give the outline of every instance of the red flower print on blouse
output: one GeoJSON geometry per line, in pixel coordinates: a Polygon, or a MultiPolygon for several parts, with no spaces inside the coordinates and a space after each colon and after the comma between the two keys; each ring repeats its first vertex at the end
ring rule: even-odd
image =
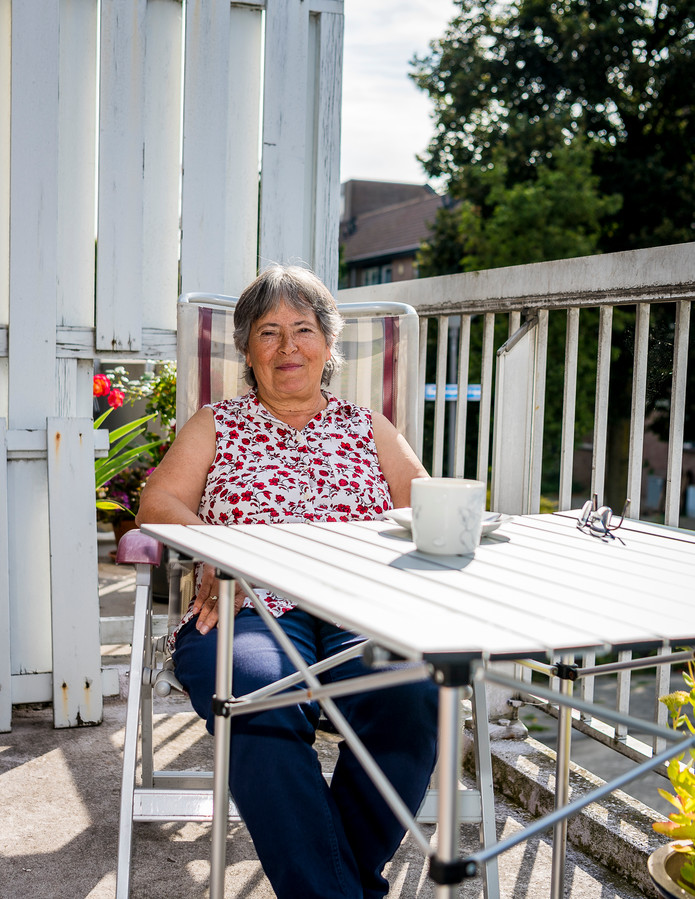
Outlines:
{"type": "MultiPolygon", "coordinates": [[[[208,476],[199,511],[201,519],[209,523],[233,526],[277,523],[287,519],[328,522],[378,519],[392,506],[388,485],[380,468],[372,431],[370,411],[327,394],[328,404],[301,432],[301,445],[296,431],[277,419],[258,402],[255,392],[213,405],[217,438],[217,453],[208,476]]],[[[277,617],[294,606],[289,600],[259,589],[258,594],[277,617]]]]}

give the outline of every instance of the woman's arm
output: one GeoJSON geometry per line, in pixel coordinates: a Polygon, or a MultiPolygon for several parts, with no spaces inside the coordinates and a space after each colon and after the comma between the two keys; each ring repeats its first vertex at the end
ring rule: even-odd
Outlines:
{"type": "Polygon", "coordinates": [[[380,466],[388,484],[394,508],[411,506],[410,489],[412,480],[416,478],[427,478],[428,474],[414,452],[405,439],[395,428],[387,418],[380,413],[372,412],[373,430],[380,466]]]}
{"type": "Polygon", "coordinates": [[[202,523],[197,515],[208,472],[214,458],[216,446],[215,427],[212,410],[203,407],[184,426],[156,469],[151,473],[142,494],[136,521],[139,525],[145,523],[164,523],[197,524],[202,523]]]}
{"type": "MultiPolygon", "coordinates": [[[[143,491],[136,520],[137,524],[152,523],[202,524],[198,511],[208,473],[215,456],[216,442],[214,416],[210,408],[202,408],[187,422],[158,466],[151,474],[143,491]]],[[[200,585],[192,607],[193,613],[198,613],[197,628],[201,633],[206,633],[216,625],[218,619],[217,602],[219,587],[213,567],[204,564],[200,585]]],[[[235,598],[235,613],[240,609],[244,597],[238,587],[235,598]]]]}

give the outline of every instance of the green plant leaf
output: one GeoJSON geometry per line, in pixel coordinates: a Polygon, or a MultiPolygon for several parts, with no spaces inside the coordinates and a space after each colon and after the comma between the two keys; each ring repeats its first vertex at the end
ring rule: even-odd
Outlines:
{"type": "Polygon", "coordinates": [[[96,509],[107,511],[114,510],[119,510],[127,513],[134,517],[136,516],[134,512],[118,502],[106,500],[96,500],[96,509]]]}
{"type": "Polygon", "coordinates": [[[162,444],[160,439],[150,443],[139,446],[125,452],[120,453],[117,457],[98,461],[105,464],[100,465],[98,469],[95,464],[95,487],[99,488],[146,452],[162,444]]]}
{"type": "Polygon", "coordinates": [[[143,425],[156,416],[151,414],[125,424],[110,432],[110,439],[112,443],[118,440],[122,437],[143,425]]]}
{"type": "Polygon", "coordinates": [[[95,420],[94,425],[94,429],[97,430],[99,429],[101,425],[106,419],[113,411],[113,409],[109,408],[101,415],[95,420]]]}

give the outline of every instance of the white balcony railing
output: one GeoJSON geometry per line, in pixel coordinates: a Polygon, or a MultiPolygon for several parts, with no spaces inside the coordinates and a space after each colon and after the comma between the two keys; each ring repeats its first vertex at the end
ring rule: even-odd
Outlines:
{"type": "MultiPolygon", "coordinates": [[[[695,527],[695,445],[686,441],[686,422],[693,431],[693,396],[688,394],[688,377],[693,368],[689,318],[695,289],[695,243],[373,286],[340,291],[339,301],[388,300],[411,303],[421,316],[420,405],[419,453],[433,475],[474,476],[491,484],[494,508],[513,513],[578,507],[595,492],[601,504],[608,498],[615,508],[630,496],[629,517],[644,518],[671,526],[695,527]],[[499,392],[503,356],[523,336],[522,327],[534,335],[521,395],[518,369],[499,392]],[[510,480],[528,479],[527,491],[509,494],[496,488],[504,479],[496,465],[524,453],[510,480]],[[611,376],[619,372],[614,362],[618,325],[623,345],[620,375],[628,383],[620,404],[611,393],[611,376]],[[668,422],[668,439],[660,439],[651,431],[656,414],[668,422]],[[498,446],[518,439],[522,441],[504,456],[498,446]],[[425,383],[434,383],[434,401],[425,400],[425,383]],[[587,389],[593,398],[587,421],[587,389]],[[623,336],[631,332],[627,354],[623,336]],[[660,385],[661,395],[654,395],[653,385],[660,385]],[[624,363],[632,344],[632,359],[624,363]],[[498,452],[493,443],[496,426],[498,452]]],[[[603,722],[575,715],[573,726],[637,761],[659,749],[603,722]]],[[[616,678],[615,708],[629,714],[631,655],[621,652],[619,661],[627,663],[616,678]]],[[[654,719],[665,724],[666,710],[657,698],[669,691],[670,665],[656,666],[654,719]]],[[[591,700],[596,689],[594,676],[580,678],[580,698],[591,700]]],[[[596,658],[588,654],[578,662],[592,668],[596,658]]]]}

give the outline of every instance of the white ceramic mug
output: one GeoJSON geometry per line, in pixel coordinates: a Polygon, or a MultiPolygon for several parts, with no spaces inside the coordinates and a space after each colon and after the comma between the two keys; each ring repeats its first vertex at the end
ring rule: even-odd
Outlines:
{"type": "Polygon", "coordinates": [[[411,485],[412,525],[413,539],[419,551],[443,555],[472,555],[480,541],[483,514],[486,496],[486,486],[482,481],[456,478],[415,479],[411,485]]]}

